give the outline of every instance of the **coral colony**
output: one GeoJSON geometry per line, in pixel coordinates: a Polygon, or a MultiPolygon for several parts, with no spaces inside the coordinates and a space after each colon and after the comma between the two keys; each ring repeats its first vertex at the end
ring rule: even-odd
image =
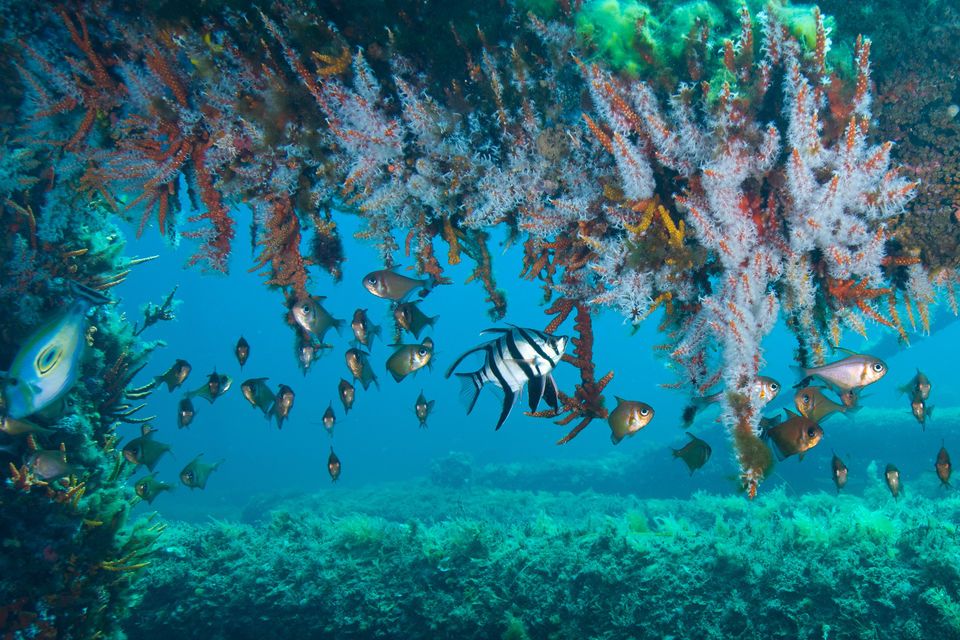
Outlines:
{"type": "MultiPolygon", "coordinates": [[[[930,308],[943,289],[951,299],[956,267],[904,209],[921,185],[901,173],[873,120],[869,38],[831,45],[830,22],[815,7],[749,3],[736,7],[691,3],[655,12],[634,2],[517,2],[485,22],[432,21],[412,7],[373,39],[359,24],[345,30],[304,3],[263,3],[259,9],[193,8],[178,20],[105,2],[34,6],[26,16],[14,1],[3,3],[6,58],[0,66],[10,88],[0,119],[21,124],[1,139],[0,194],[5,269],[0,300],[11,313],[0,339],[5,363],[77,285],[106,294],[145,259],[126,259],[117,216],[197,248],[189,264],[225,273],[238,224],[252,226],[257,271],[284,296],[289,326],[308,351],[322,346],[297,325],[292,308],[317,294],[310,275],[320,268],[338,279],[345,252],[336,217],[350,213],[362,219],[361,238],[377,245],[385,268],[409,265],[432,285],[450,285],[443,267],[468,260],[496,321],[507,317],[508,301],[494,280],[490,239],[496,229],[524,248],[518,275],[543,284],[547,334],[572,318],[573,350],[563,359],[579,371],[579,383],[557,394],[559,408],[529,414],[571,427],[562,444],[608,413],[606,392],[614,372],[597,375],[591,314],[611,307],[635,325],[657,313],[676,386],[694,397],[722,388],[723,419],[735,447],[743,488],[753,497],[771,464],[770,450],[758,437],[762,400],[754,391],[765,361],[761,342],[781,317],[797,339],[797,365],[822,366],[847,331],[878,324],[907,340],[909,331],[929,331],[930,308]],[[432,63],[408,38],[427,24],[437,40],[432,63]]],[[[47,475],[35,464],[9,465],[4,514],[24,530],[11,534],[46,564],[36,566],[35,589],[0,610],[6,628],[57,636],[36,601],[75,610],[67,624],[108,635],[117,623],[109,617],[160,530],[149,523],[126,524],[132,493],[114,427],[149,422],[140,412],[154,385],[131,386],[153,348],[138,334],[173,313],[173,293],[135,331],[110,304],[95,309],[85,338],[91,348],[71,397],[73,412],[54,407],[37,420],[61,434],[51,450],[30,438],[31,459],[61,470],[47,475]],[[57,509],[57,538],[31,537],[29,524],[57,509]]],[[[923,190],[924,206],[937,194],[923,190]]]]}
{"type": "Polygon", "coordinates": [[[892,328],[905,337],[904,312],[926,325],[934,288],[914,249],[901,246],[886,227],[914,193],[915,185],[890,164],[891,144],[871,142],[870,40],[858,39],[850,61],[833,54],[823,16],[815,9],[793,9],[773,4],[757,12],[742,6],[728,38],[717,38],[725,19],[714,9],[692,10],[682,50],[669,50],[638,34],[631,68],[616,70],[592,53],[611,26],[599,21],[585,37],[583,25],[526,14],[511,46],[490,43],[480,32],[472,49],[452,27],[465,61],[464,78],[439,91],[401,54],[377,49],[378,69],[329,22],[286,6],[241,15],[230,13],[200,29],[121,20],[97,5],[77,14],[60,8],[52,27],[63,31],[62,45],[25,43],[17,66],[26,88],[25,109],[84,193],[120,213],[139,215],[141,233],[152,220],[163,234],[199,241],[192,263],[225,272],[241,200],[252,212],[259,252],[257,268],[292,301],[310,294],[309,268],[319,266],[337,274],[343,254],[332,209],[359,214],[389,268],[399,250],[412,257],[418,272],[446,283],[434,239],[447,245],[447,262],[471,259],[496,319],[505,316],[507,301],[492,278],[488,229],[504,224],[525,248],[522,276],[543,281],[552,331],[575,310],[575,352],[566,359],[581,371],[581,383],[561,397],[560,423],[578,423],[564,443],[594,419],[608,415],[602,394],[613,373],[596,380],[592,358],[591,310],[613,306],[635,324],[662,307],[666,351],[675,364],[680,386],[698,395],[722,383],[724,419],[736,443],[744,482],[753,494],[769,462],[756,437],[760,401],[748,392],[764,362],[760,342],[782,313],[797,337],[801,364],[821,364],[845,327],[863,333],[868,322],[892,328]],[[178,215],[182,190],[188,190],[198,213],[186,219],[178,215]]]}

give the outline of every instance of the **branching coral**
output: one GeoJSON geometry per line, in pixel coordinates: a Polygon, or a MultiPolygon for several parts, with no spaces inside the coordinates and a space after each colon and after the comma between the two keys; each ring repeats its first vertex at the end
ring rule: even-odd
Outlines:
{"type": "MultiPolygon", "coordinates": [[[[252,210],[259,270],[290,299],[308,293],[311,268],[322,267],[337,276],[343,255],[334,212],[349,211],[363,219],[359,237],[377,243],[385,266],[393,267],[402,248],[421,272],[445,283],[436,240],[446,244],[449,264],[468,257],[476,265],[469,279],[483,283],[494,318],[505,317],[508,301],[496,284],[489,243],[498,225],[525,248],[521,276],[542,282],[555,329],[575,309],[576,351],[568,361],[580,371],[580,385],[562,397],[565,423],[579,422],[564,442],[605,412],[602,392],[610,377],[594,378],[591,309],[612,306],[636,325],[658,308],[680,384],[696,396],[723,381],[725,417],[747,485],[754,491],[769,461],[756,436],[760,408],[747,391],[764,363],[759,344],[782,314],[798,339],[801,364],[818,364],[846,327],[862,333],[871,322],[907,335],[907,323],[925,330],[938,285],[951,285],[955,268],[938,259],[933,280],[924,241],[892,236],[889,223],[904,213],[917,184],[898,175],[891,144],[872,141],[870,41],[831,51],[830,20],[814,8],[772,2],[762,11],[688,2],[662,15],[635,3],[571,3],[529,14],[517,12],[489,38],[480,27],[467,34],[458,21],[443,33],[451,59],[463,65],[454,76],[431,77],[423,49],[403,50],[404,35],[390,28],[373,46],[357,47],[334,24],[301,3],[289,2],[249,11],[208,16],[202,30],[145,19],[134,26],[103,4],[74,15],[53,14],[50,23],[68,35],[62,47],[34,45],[19,60],[29,93],[27,111],[36,121],[67,120],[55,133],[85,180],[87,196],[110,201],[118,187],[133,194],[125,208],[143,206],[143,222],[155,217],[163,232],[199,237],[197,260],[224,271],[237,216],[252,210]],[[183,231],[171,217],[188,195],[206,229],[183,231]],[[89,109],[74,108],[68,97],[109,117],[87,124],[89,109]],[[64,70],[79,65],[75,78],[64,70]]],[[[36,250],[27,203],[15,200],[3,219],[15,219],[23,252],[36,250]]]]}

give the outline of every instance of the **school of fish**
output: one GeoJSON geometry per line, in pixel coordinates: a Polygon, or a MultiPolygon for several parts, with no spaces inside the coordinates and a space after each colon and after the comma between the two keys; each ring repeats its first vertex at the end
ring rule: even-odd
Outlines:
{"type": "MultiPolygon", "coordinates": [[[[9,439],[26,438],[27,450],[22,459],[39,478],[49,481],[79,473],[64,449],[41,449],[35,438],[47,436],[54,430],[39,424],[47,413],[60,411],[63,400],[76,381],[86,345],[89,311],[110,301],[97,292],[74,285],[69,304],[33,332],[21,346],[0,382],[0,431],[9,439]]],[[[504,397],[494,430],[502,428],[526,389],[529,410],[536,413],[541,402],[558,413],[560,395],[552,372],[564,359],[569,337],[512,325],[481,331],[491,338],[457,357],[444,374],[459,378],[467,414],[472,412],[482,389],[489,383],[504,397]],[[456,371],[470,355],[482,356],[479,369],[467,372],[456,371]]],[[[823,423],[838,413],[851,419],[861,406],[861,392],[888,374],[887,364],[873,356],[841,350],[844,357],[818,367],[795,369],[799,379],[793,399],[796,412],[786,408],[783,414],[762,417],[759,434],[780,461],[795,455],[800,460],[824,439],[823,423]]],[[[388,268],[368,273],[361,284],[374,296],[388,301],[397,332],[384,366],[397,383],[432,365],[435,348],[433,338],[419,336],[438,322],[419,307],[436,282],[408,277],[388,268]],[[404,344],[398,339],[406,331],[414,340],[404,344]]],[[[371,321],[366,308],[355,310],[350,323],[354,345],[344,351],[344,362],[352,380],[341,378],[335,392],[346,415],[356,402],[356,382],[365,390],[380,384],[371,360],[374,340],[383,340],[383,329],[371,321]]],[[[287,318],[297,329],[295,349],[299,365],[304,374],[332,345],[323,341],[331,328],[340,333],[346,323],[325,309],[321,295],[291,300],[287,318]]],[[[173,490],[173,485],[156,478],[155,466],[172,448],[153,436],[157,430],[147,421],[136,436],[121,445],[122,460],[149,473],[134,483],[135,494],[150,504],[160,494],[173,490]]],[[[281,430],[292,411],[297,397],[292,387],[282,383],[273,388],[267,377],[250,377],[240,384],[241,394],[250,405],[281,430]]],[[[653,421],[655,409],[645,402],[615,397],[616,405],[606,417],[614,446],[638,433],[653,421]]],[[[201,398],[212,404],[231,390],[234,379],[214,370],[199,387],[184,393],[177,406],[176,427],[189,429],[198,415],[193,399],[201,398]]],[[[918,369],[914,377],[898,390],[908,398],[910,412],[924,430],[932,414],[930,379],[918,369]]],[[[713,451],[707,441],[687,431],[688,442],[671,451],[674,458],[682,460],[692,474],[707,464],[713,451]]],[[[193,371],[188,361],[177,358],[169,368],[140,389],[145,392],[165,386],[169,393],[181,389],[193,371]]],[[[224,461],[205,463],[200,453],[179,472],[181,485],[201,490],[224,461]]],[[[724,400],[723,391],[693,399],[682,414],[682,427],[690,428],[699,414],[724,400]]],[[[782,388],[779,382],[761,374],[751,388],[756,406],[764,407],[778,397],[782,388]]],[[[425,429],[436,404],[420,390],[412,409],[420,427],[425,429]]],[[[942,486],[950,486],[952,467],[946,447],[941,445],[933,467],[942,486]]],[[[834,451],[830,470],[837,493],[846,486],[850,469],[834,451]]],[[[887,464],[883,477],[895,500],[904,491],[898,467],[887,464]]],[[[250,359],[253,346],[241,335],[233,351],[241,371],[250,359]]],[[[333,439],[337,420],[332,400],[319,422],[333,439]]],[[[342,464],[331,445],[326,467],[333,483],[341,476],[342,464]]],[[[0,453],[18,450],[7,444],[0,453]]]]}

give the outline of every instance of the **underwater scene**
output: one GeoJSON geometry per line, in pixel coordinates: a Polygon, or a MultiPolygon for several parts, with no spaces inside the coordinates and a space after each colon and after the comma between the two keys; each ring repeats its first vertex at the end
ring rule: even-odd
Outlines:
{"type": "Polygon", "coordinates": [[[960,321],[960,7],[946,0],[845,2],[608,0],[263,0],[42,1],[0,0],[0,461],[0,639],[487,639],[960,638],[960,505],[950,455],[960,455],[960,321]]]}

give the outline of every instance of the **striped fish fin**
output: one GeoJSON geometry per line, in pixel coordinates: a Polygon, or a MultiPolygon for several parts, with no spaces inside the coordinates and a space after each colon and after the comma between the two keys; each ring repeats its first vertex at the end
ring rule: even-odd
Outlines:
{"type": "Polygon", "coordinates": [[[471,413],[476,403],[483,385],[481,371],[477,371],[470,373],[457,373],[456,375],[460,381],[461,385],[460,397],[463,402],[468,405],[467,414],[471,413]]]}
{"type": "Polygon", "coordinates": [[[544,394],[546,387],[546,376],[538,376],[533,378],[529,381],[528,394],[528,399],[530,411],[536,411],[539,403],[544,394]]]}
{"type": "Polygon", "coordinates": [[[519,392],[509,388],[503,388],[504,398],[502,410],[499,419],[495,428],[497,431],[502,426],[516,404],[520,396],[519,392]]]}
{"type": "Polygon", "coordinates": [[[558,390],[555,380],[549,372],[545,377],[545,385],[543,394],[543,398],[547,404],[549,406],[556,411],[559,409],[558,390]]]}

